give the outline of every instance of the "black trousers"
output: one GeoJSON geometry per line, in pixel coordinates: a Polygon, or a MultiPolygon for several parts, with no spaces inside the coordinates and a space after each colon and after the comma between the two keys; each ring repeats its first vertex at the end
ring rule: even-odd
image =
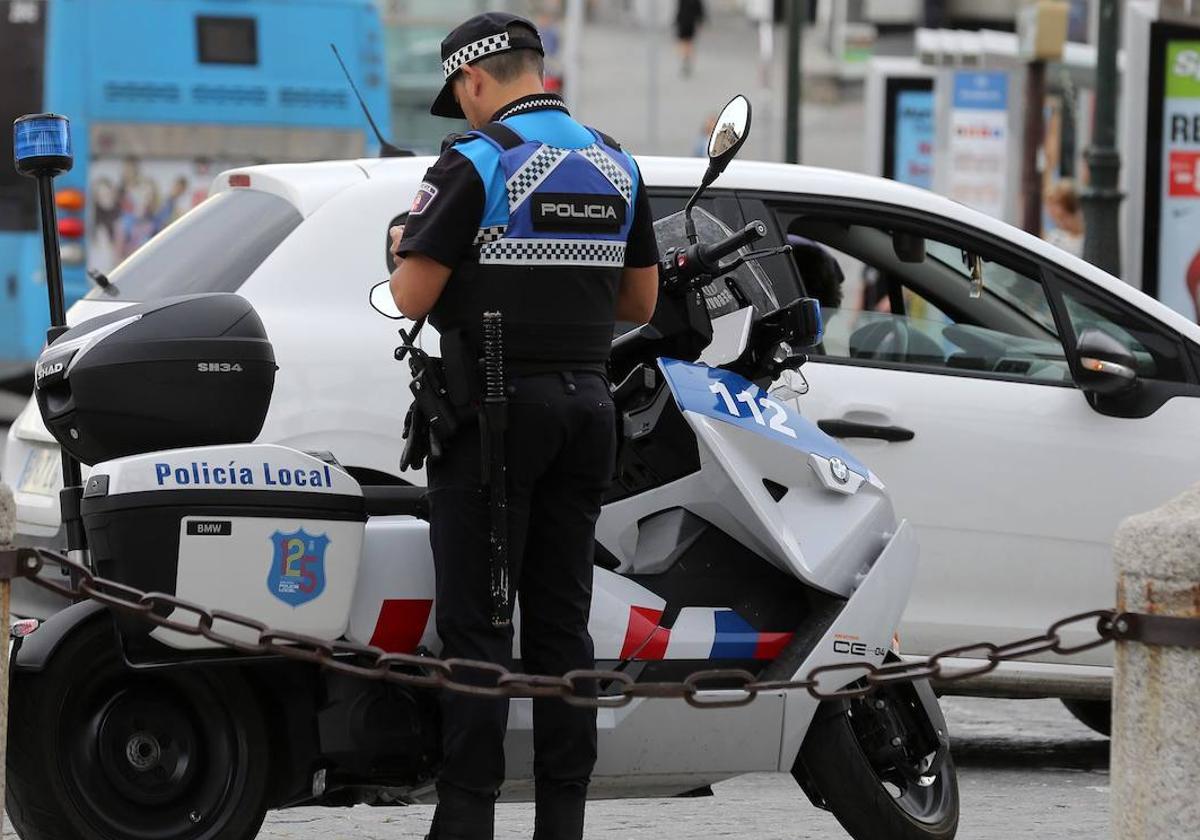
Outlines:
{"type": "MultiPolygon", "coordinates": [[[[612,478],[615,454],[615,417],[608,384],[599,374],[542,374],[510,380],[506,447],[508,478],[510,580],[519,604],[521,670],[534,674],[561,675],[573,669],[594,667],[593,645],[587,628],[592,592],[594,531],[603,493],[612,478]]],[[[477,659],[512,667],[513,630],[493,628],[490,620],[489,563],[489,498],[481,482],[481,446],[477,425],[471,424],[456,437],[443,456],[429,466],[431,540],[436,570],[436,624],[444,646],[442,656],[477,659]]],[[[505,776],[504,747],[509,701],[477,698],[446,691],[442,696],[443,761],[438,783],[439,802],[430,836],[443,840],[492,840],[494,802],[505,776]]],[[[533,700],[536,840],[576,840],[581,839],[587,786],[596,756],[596,713],[550,698],[533,700]]],[[[495,679],[465,671],[454,678],[487,684],[495,679]]]]}

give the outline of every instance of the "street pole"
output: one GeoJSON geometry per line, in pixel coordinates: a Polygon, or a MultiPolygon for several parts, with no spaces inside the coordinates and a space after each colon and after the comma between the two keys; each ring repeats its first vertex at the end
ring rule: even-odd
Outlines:
{"type": "Polygon", "coordinates": [[[582,35],[584,16],[584,0],[567,0],[564,11],[562,48],[563,52],[564,97],[570,106],[577,114],[582,112],[582,35]]]}
{"type": "Polygon", "coordinates": [[[659,77],[660,53],[666,42],[658,28],[659,13],[655,3],[642,3],[641,11],[646,15],[645,22],[647,58],[647,107],[646,154],[661,154],[659,147],[660,102],[659,77]]]}
{"type": "Polygon", "coordinates": [[[1025,108],[1025,122],[1022,170],[1023,203],[1022,226],[1024,230],[1036,236],[1041,236],[1042,220],[1042,176],[1038,168],[1038,153],[1044,141],[1044,110],[1046,79],[1046,61],[1034,60],[1026,63],[1025,108]]]}
{"type": "Polygon", "coordinates": [[[944,26],[945,16],[945,0],[924,0],[923,7],[923,25],[928,28],[940,28],[944,26]]]}
{"type": "Polygon", "coordinates": [[[1120,276],[1119,209],[1123,197],[1118,185],[1120,158],[1116,145],[1117,60],[1119,25],[1117,0],[1100,0],[1099,13],[1093,142],[1084,155],[1090,174],[1090,183],[1081,195],[1085,221],[1083,256],[1087,261],[1116,276],[1120,276]]]}
{"type": "Polygon", "coordinates": [[[802,50],[803,22],[807,0],[787,0],[787,70],[784,96],[786,107],[785,130],[785,161],[789,163],[799,163],[801,155],[801,126],[800,122],[802,87],[802,50]]]}

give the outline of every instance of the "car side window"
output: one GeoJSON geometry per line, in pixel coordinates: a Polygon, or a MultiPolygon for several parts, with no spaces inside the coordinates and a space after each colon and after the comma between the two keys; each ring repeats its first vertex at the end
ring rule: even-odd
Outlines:
{"type": "Polygon", "coordinates": [[[1072,384],[1068,360],[1058,334],[1045,288],[1035,276],[1001,263],[978,259],[955,244],[899,230],[800,216],[787,229],[805,291],[821,301],[826,323],[825,340],[812,356],[863,364],[891,366],[1064,385],[1072,384]],[[982,267],[983,286],[973,283],[972,268],[982,267]]]}
{"type": "Polygon", "coordinates": [[[1060,294],[1075,337],[1090,328],[1098,329],[1115,339],[1130,351],[1137,364],[1137,373],[1141,378],[1179,382],[1189,382],[1180,343],[1175,337],[1164,333],[1162,327],[1106,298],[1099,294],[1067,285],[1060,294]]]}

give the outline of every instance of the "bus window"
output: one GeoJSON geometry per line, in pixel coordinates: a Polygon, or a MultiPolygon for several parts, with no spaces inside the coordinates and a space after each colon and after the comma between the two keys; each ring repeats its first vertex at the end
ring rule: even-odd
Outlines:
{"type": "Polygon", "coordinates": [[[90,299],[113,299],[142,302],[191,293],[236,291],[262,262],[302,221],[300,213],[284,199],[271,193],[242,189],[235,189],[214,195],[170,225],[122,262],[109,276],[109,288],[95,288],[86,296],[90,299]]]}
{"type": "Polygon", "coordinates": [[[255,65],[258,63],[258,54],[256,20],[250,17],[227,17],[197,16],[197,35],[198,59],[200,63],[255,65]]]}

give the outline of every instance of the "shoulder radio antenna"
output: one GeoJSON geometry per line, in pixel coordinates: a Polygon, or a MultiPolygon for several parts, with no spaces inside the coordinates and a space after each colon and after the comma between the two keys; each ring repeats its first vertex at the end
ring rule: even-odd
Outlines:
{"type": "Polygon", "coordinates": [[[414,156],[414,152],[399,148],[385,139],[373,118],[342,58],[335,44],[331,43],[330,47],[359,103],[364,114],[380,145],[380,157],[407,157],[414,156]]]}

